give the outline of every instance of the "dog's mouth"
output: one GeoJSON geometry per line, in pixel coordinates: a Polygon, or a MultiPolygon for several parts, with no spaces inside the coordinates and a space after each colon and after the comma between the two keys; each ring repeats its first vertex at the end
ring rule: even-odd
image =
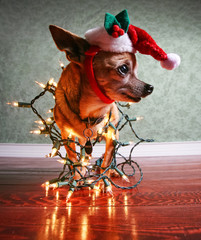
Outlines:
{"type": "Polygon", "coordinates": [[[125,93],[123,93],[124,97],[125,95],[126,97],[127,98],[133,102],[137,102],[136,103],[140,101],[142,99],[139,97],[134,97],[129,95],[125,93]]]}

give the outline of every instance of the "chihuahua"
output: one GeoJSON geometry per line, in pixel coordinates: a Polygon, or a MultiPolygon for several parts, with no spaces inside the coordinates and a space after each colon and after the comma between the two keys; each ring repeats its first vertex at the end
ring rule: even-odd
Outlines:
{"type": "MultiPolygon", "coordinates": [[[[88,76],[84,64],[86,56],[86,52],[91,48],[90,44],[84,39],[66,30],[54,25],[50,25],[50,31],[54,41],[59,50],[65,52],[67,58],[70,62],[64,69],[61,75],[55,94],[54,118],[58,126],[61,131],[62,139],[68,139],[70,135],[74,141],[77,136],[80,144],[84,146],[89,139],[96,139],[98,130],[103,128],[106,124],[109,118],[111,123],[116,126],[119,120],[117,107],[115,102],[106,103],[97,96],[90,85],[88,76]]],[[[93,71],[98,86],[103,93],[110,99],[117,101],[121,101],[137,103],[143,98],[151,94],[153,90],[153,86],[145,83],[137,78],[137,62],[134,54],[128,52],[118,53],[100,50],[93,58],[93,71]]],[[[105,168],[109,166],[112,160],[114,149],[113,138],[118,139],[118,133],[112,129],[108,129],[107,133],[103,133],[103,137],[106,142],[106,148],[101,168],[105,168]]],[[[67,156],[73,162],[77,161],[77,155],[74,153],[76,147],[73,140],[70,146],[74,151],[72,151],[66,146],[67,156]]],[[[79,178],[78,174],[75,178],[79,178]]]]}

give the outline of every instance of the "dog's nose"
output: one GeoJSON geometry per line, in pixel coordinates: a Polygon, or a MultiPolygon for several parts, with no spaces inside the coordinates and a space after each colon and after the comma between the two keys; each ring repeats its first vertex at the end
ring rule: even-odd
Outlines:
{"type": "Polygon", "coordinates": [[[152,85],[146,84],[144,88],[145,88],[145,93],[148,95],[152,93],[154,89],[154,87],[152,85]]]}

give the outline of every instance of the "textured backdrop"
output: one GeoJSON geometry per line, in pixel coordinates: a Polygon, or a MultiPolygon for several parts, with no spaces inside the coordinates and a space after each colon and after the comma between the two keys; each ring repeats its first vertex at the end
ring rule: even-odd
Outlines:
{"type": "MultiPolygon", "coordinates": [[[[5,103],[14,100],[29,101],[42,90],[34,82],[35,80],[46,83],[53,76],[57,81],[61,73],[58,61],[59,59],[67,63],[64,54],[57,50],[49,32],[48,25],[55,24],[82,36],[86,30],[103,24],[105,11],[115,14],[126,8],[129,13],[131,23],[147,31],[166,52],[175,52],[180,55],[182,61],[180,67],[173,71],[168,71],[161,68],[159,63],[149,56],[137,54],[139,65],[139,78],[155,87],[153,94],[132,107],[128,112],[133,116],[144,116],[144,120],[135,124],[137,133],[143,138],[154,138],[157,142],[176,141],[192,141],[201,140],[201,65],[201,1],[189,0],[176,1],[172,0],[117,0],[113,1],[103,0],[33,0],[0,0],[0,21],[1,25],[0,52],[0,76],[1,86],[0,90],[1,110],[0,120],[1,142],[20,143],[50,143],[49,139],[42,136],[33,136],[28,132],[36,127],[34,123],[35,117],[30,109],[11,108],[5,103]]],[[[47,109],[53,104],[51,97],[43,100],[43,105],[47,109]]],[[[120,135],[126,139],[131,139],[131,132],[127,129],[120,135]]]]}

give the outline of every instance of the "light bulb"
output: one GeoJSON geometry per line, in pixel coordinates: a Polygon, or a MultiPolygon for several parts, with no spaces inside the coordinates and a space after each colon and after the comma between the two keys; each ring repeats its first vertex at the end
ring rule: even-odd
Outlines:
{"type": "Polygon", "coordinates": [[[52,148],[51,157],[54,157],[56,154],[58,150],[57,148],[52,148]]]}
{"type": "Polygon", "coordinates": [[[30,103],[22,102],[13,102],[11,103],[9,102],[6,104],[11,105],[14,107],[30,108],[31,108],[31,104],[30,103]]]}
{"type": "Polygon", "coordinates": [[[138,116],[137,118],[136,116],[136,121],[139,121],[144,119],[144,117],[142,116],[138,116]]]}
{"type": "Polygon", "coordinates": [[[61,159],[57,160],[57,161],[63,164],[66,164],[66,160],[62,159],[61,159]]]}
{"type": "Polygon", "coordinates": [[[122,177],[125,181],[130,182],[130,181],[127,176],[123,174],[122,177]]]}
{"type": "Polygon", "coordinates": [[[54,78],[50,78],[50,80],[48,82],[49,85],[53,85],[54,81],[54,78]]]}
{"type": "Polygon", "coordinates": [[[48,110],[47,113],[52,113],[53,112],[53,108],[52,108],[48,110]]]}
{"type": "Polygon", "coordinates": [[[72,137],[72,132],[70,132],[68,136],[69,139],[73,138],[72,137]]]}
{"type": "Polygon", "coordinates": [[[19,106],[18,102],[13,102],[13,104],[11,104],[15,107],[18,107],[19,106]]]}
{"type": "Polygon", "coordinates": [[[103,133],[103,129],[101,127],[98,131],[98,134],[102,135],[101,134],[103,133]]]}
{"type": "Polygon", "coordinates": [[[35,134],[41,134],[41,130],[40,129],[36,130],[30,131],[30,133],[35,134]]]}
{"type": "Polygon", "coordinates": [[[62,69],[64,69],[64,63],[63,62],[59,60],[59,64],[62,69]]]}
{"type": "Polygon", "coordinates": [[[49,187],[54,189],[57,188],[58,188],[58,184],[56,183],[52,183],[54,184],[50,184],[49,187]]]}
{"type": "Polygon", "coordinates": [[[47,181],[40,186],[45,187],[46,187],[50,185],[49,181],[47,181]]]}
{"type": "Polygon", "coordinates": [[[42,83],[37,82],[39,81],[34,81],[41,87],[44,88],[46,88],[46,85],[42,83]]]}
{"type": "Polygon", "coordinates": [[[113,141],[116,140],[115,135],[116,134],[112,133],[112,139],[113,141]]]}
{"type": "Polygon", "coordinates": [[[39,121],[34,121],[34,122],[39,124],[43,124],[42,120],[37,120],[39,121]]]}
{"type": "Polygon", "coordinates": [[[106,187],[106,193],[108,193],[113,196],[113,193],[111,185],[110,185],[106,187]]]}
{"type": "Polygon", "coordinates": [[[66,202],[68,202],[72,195],[74,191],[73,191],[71,188],[68,192],[66,199],[66,202]]]}
{"type": "Polygon", "coordinates": [[[60,143],[57,139],[57,141],[55,141],[53,146],[52,149],[51,157],[54,157],[57,153],[60,148],[60,143]]]}

